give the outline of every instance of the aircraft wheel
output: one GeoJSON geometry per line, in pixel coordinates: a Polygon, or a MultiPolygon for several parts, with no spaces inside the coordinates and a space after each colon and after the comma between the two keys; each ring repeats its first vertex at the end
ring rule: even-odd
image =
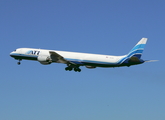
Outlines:
{"type": "Polygon", "coordinates": [[[69,70],[67,66],[65,69],[67,72],[69,70]]]}
{"type": "Polygon", "coordinates": [[[67,72],[67,67],[65,69],[67,72]]]}
{"type": "Polygon", "coordinates": [[[20,60],[16,63],[19,65],[22,63],[20,61],[23,59],[17,59],[20,60]]]}
{"type": "Polygon", "coordinates": [[[73,68],[71,67],[66,67],[65,70],[67,71],[69,71],[67,70],[72,71],[73,68]]]}
{"type": "Polygon", "coordinates": [[[74,71],[77,72],[81,72],[81,69],[79,68],[74,68],[74,71]]]}
{"type": "Polygon", "coordinates": [[[69,71],[72,71],[72,68],[69,68],[69,71]]]}
{"type": "Polygon", "coordinates": [[[81,72],[81,69],[79,69],[78,72],[81,72]]]}
{"type": "Polygon", "coordinates": [[[18,65],[22,64],[20,63],[22,62],[17,62],[18,65]]]}
{"type": "Polygon", "coordinates": [[[77,72],[77,68],[74,68],[74,71],[77,72]]]}

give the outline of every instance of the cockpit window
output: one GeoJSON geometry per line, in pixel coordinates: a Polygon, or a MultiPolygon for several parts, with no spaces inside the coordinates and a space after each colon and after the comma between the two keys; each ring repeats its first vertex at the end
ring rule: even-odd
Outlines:
{"type": "Polygon", "coordinates": [[[15,49],[14,51],[16,51],[15,49]]]}

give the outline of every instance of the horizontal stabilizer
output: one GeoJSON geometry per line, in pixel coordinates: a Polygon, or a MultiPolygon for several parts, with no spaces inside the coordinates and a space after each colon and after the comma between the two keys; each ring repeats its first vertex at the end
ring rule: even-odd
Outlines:
{"type": "Polygon", "coordinates": [[[139,63],[140,61],[140,59],[138,57],[132,56],[129,60],[128,62],[131,63],[139,63]]]}
{"type": "Polygon", "coordinates": [[[160,60],[145,60],[145,62],[155,62],[160,60]]]}

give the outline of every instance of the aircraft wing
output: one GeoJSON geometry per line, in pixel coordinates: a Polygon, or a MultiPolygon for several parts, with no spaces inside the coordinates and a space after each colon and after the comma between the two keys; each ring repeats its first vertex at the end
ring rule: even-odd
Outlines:
{"type": "Polygon", "coordinates": [[[52,61],[66,64],[79,65],[77,63],[66,60],[64,57],[57,53],[53,51],[49,51],[50,56],[52,60],[52,61]]]}

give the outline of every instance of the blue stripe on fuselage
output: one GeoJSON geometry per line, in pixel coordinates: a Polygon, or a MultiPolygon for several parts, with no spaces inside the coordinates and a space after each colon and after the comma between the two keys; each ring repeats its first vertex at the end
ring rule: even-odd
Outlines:
{"type": "Polygon", "coordinates": [[[65,59],[72,62],[81,64],[84,63],[90,63],[103,64],[115,64],[117,63],[106,62],[100,61],[86,60],[75,59],[67,58],[63,58],[65,59]]]}

